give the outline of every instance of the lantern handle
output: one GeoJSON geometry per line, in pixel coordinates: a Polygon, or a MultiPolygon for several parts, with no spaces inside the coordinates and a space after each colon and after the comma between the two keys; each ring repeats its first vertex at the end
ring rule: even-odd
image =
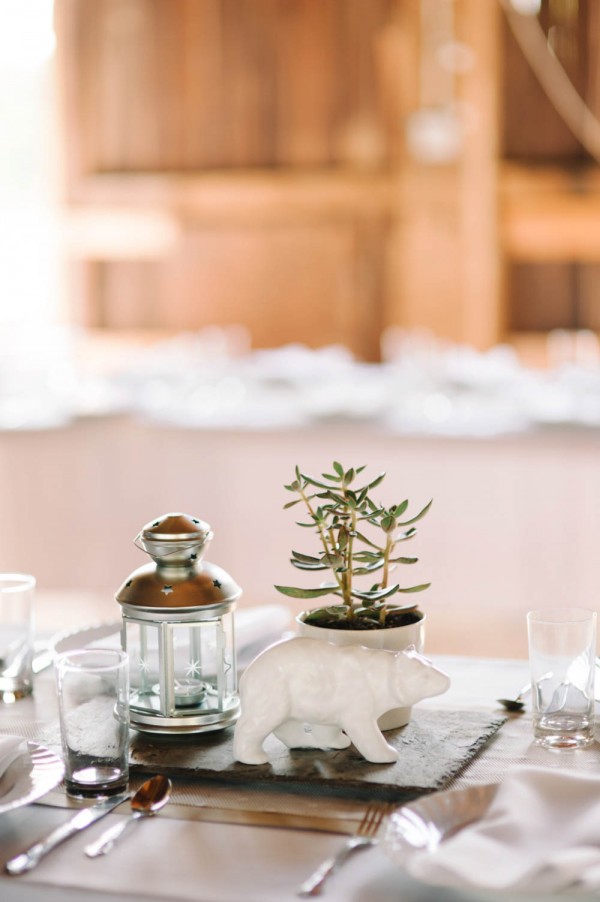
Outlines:
{"type": "MultiPolygon", "coordinates": [[[[183,550],[203,547],[212,538],[212,534],[210,532],[209,535],[203,538],[203,539],[192,544],[187,542],[181,542],[170,550],[160,554],[161,559],[179,553],[183,550]]],[[[145,553],[149,553],[141,542],[142,532],[140,531],[132,542],[137,548],[145,553]]]]}

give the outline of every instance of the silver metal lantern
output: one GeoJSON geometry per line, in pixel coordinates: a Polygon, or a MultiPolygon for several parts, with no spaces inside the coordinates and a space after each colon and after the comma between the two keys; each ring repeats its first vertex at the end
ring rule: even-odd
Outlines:
{"type": "Polygon", "coordinates": [[[130,654],[130,724],[134,729],[152,733],[193,733],[222,729],[239,717],[233,613],[241,589],[224,570],[202,559],[213,534],[208,523],[182,513],[168,513],[145,525],[136,539],[137,543],[153,560],[132,573],[117,592],[116,599],[122,607],[122,647],[130,654]]]}

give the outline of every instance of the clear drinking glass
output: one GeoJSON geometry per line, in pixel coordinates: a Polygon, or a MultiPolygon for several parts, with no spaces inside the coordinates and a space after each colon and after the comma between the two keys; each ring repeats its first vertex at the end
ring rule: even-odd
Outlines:
{"type": "Polygon", "coordinates": [[[0,700],[6,703],[11,703],[31,693],[33,684],[32,669],[33,629],[35,579],[32,575],[9,573],[0,574],[0,700]]]}
{"type": "Polygon", "coordinates": [[[61,733],[65,770],[65,781],[68,794],[77,797],[110,795],[123,791],[128,784],[129,708],[129,676],[128,655],[123,651],[108,649],[75,650],[60,656],[56,662],[61,733]]]}
{"type": "Polygon", "coordinates": [[[533,726],[536,743],[550,748],[571,749],[586,746],[594,741],[594,687],[596,640],[596,613],[590,610],[572,607],[530,611],[527,616],[532,693],[533,726]]]}

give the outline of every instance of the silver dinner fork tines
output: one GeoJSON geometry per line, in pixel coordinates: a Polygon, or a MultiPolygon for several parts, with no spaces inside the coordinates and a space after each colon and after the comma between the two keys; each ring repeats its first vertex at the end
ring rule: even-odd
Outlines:
{"type": "Polygon", "coordinates": [[[333,873],[355,852],[373,846],[377,841],[377,835],[384,819],[393,810],[394,805],[390,803],[377,802],[369,804],[359,825],[356,835],[348,839],[336,854],[322,863],[316,870],[299,888],[298,895],[305,897],[315,896],[320,894],[327,879],[333,873]]]}

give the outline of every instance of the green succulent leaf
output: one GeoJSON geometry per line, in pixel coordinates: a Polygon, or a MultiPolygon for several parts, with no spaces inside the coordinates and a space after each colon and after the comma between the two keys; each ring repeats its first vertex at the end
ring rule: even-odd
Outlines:
{"type": "Polygon", "coordinates": [[[323,620],[330,620],[331,616],[327,612],[327,608],[318,608],[313,610],[309,613],[303,618],[305,623],[310,624],[317,624],[323,620]]]}
{"type": "Polygon", "coordinates": [[[335,461],[334,461],[332,465],[333,469],[337,473],[339,477],[343,478],[344,474],[344,470],[342,466],[339,462],[335,461]]]}
{"type": "Polygon", "coordinates": [[[292,558],[290,560],[294,567],[300,570],[307,571],[321,571],[325,570],[330,569],[329,565],[325,564],[317,563],[316,564],[303,562],[292,558]]]}
{"type": "Polygon", "coordinates": [[[290,502],[286,503],[283,507],[284,510],[292,507],[299,503],[303,499],[297,499],[290,502]]]}
{"type": "Polygon", "coordinates": [[[377,571],[383,567],[383,561],[375,562],[369,565],[353,569],[353,574],[358,575],[365,575],[369,573],[377,571]]]}
{"type": "Polygon", "coordinates": [[[307,484],[326,490],[330,490],[330,486],[316,479],[305,474],[302,474],[303,478],[307,484]]]}
{"type": "Polygon", "coordinates": [[[433,499],[431,499],[427,505],[416,515],[410,519],[399,524],[402,526],[406,526],[416,522],[426,515],[432,504],[433,499]]]}
{"type": "Polygon", "coordinates": [[[412,593],[419,592],[423,591],[427,589],[431,586],[431,582],[426,584],[421,584],[416,586],[405,588],[401,588],[398,590],[402,593],[412,593]]]}
{"type": "Polygon", "coordinates": [[[369,563],[375,561],[383,561],[383,554],[381,551],[377,552],[372,552],[364,550],[364,551],[355,552],[353,555],[353,560],[362,563],[369,563]]]}
{"type": "Polygon", "coordinates": [[[397,558],[391,558],[390,561],[392,563],[399,563],[409,565],[418,562],[418,558],[414,557],[399,557],[397,558]]]}
{"type": "Polygon", "coordinates": [[[370,490],[376,488],[384,479],[387,473],[383,472],[378,475],[375,479],[368,484],[367,489],[370,490]]]}
{"type": "Polygon", "coordinates": [[[342,496],[331,489],[328,489],[323,495],[318,497],[325,497],[329,498],[338,504],[342,505],[346,505],[346,499],[342,496]]]}
{"type": "Polygon", "coordinates": [[[320,563],[320,558],[314,556],[308,555],[292,550],[292,556],[296,559],[308,563],[320,563]]]}
{"type": "Polygon", "coordinates": [[[404,501],[390,509],[394,516],[398,517],[402,515],[406,510],[409,504],[408,500],[404,500],[404,501]]]}
{"type": "Polygon", "coordinates": [[[309,599],[321,597],[331,593],[334,587],[332,586],[324,587],[316,589],[307,589],[292,587],[275,585],[274,588],[282,594],[294,598],[298,598],[309,599]]]}
{"type": "Polygon", "coordinates": [[[362,592],[352,589],[352,596],[360,599],[364,601],[377,601],[381,599],[389,597],[395,594],[399,589],[399,585],[395,585],[377,590],[371,590],[366,592],[362,592]]]}
{"type": "Polygon", "coordinates": [[[368,538],[359,532],[357,530],[356,536],[359,540],[370,547],[380,551],[381,549],[374,543],[368,538]]]}
{"type": "Polygon", "coordinates": [[[340,482],[342,478],[343,477],[333,474],[323,473],[321,474],[323,478],[331,481],[340,482]]]}
{"type": "Polygon", "coordinates": [[[318,623],[324,620],[330,620],[333,618],[339,620],[343,620],[347,618],[350,611],[349,605],[335,605],[335,606],[316,608],[309,612],[304,618],[304,623],[318,623]]]}

